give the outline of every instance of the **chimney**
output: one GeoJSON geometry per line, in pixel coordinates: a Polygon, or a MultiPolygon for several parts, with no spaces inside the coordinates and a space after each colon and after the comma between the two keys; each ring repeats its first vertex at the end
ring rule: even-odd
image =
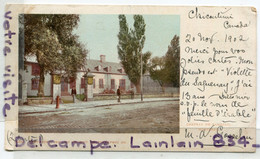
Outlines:
{"type": "Polygon", "coordinates": [[[100,62],[105,62],[105,55],[100,55],[100,62]]]}

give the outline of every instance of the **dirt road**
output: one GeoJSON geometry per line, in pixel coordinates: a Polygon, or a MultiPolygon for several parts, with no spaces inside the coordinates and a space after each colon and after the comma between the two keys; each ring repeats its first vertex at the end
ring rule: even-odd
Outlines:
{"type": "Polygon", "coordinates": [[[68,111],[41,113],[23,114],[19,114],[19,132],[32,132],[51,133],[55,132],[60,133],[179,133],[179,106],[178,101],[161,101],[159,102],[151,102],[145,103],[127,104],[108,106],[98,107],[86,109],[79,109],[68,111]]]}

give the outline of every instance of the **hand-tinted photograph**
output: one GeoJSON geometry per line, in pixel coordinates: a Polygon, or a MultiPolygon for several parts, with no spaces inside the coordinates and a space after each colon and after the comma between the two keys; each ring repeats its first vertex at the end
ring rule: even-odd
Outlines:
{"type": "Polygon", "coordinates": [[[179,85],[180,45],[180,15],[107,15],[47,14],[20,14],[19,19],[19,123],[18,132],[55,133],[179,133],[179,85]]]}

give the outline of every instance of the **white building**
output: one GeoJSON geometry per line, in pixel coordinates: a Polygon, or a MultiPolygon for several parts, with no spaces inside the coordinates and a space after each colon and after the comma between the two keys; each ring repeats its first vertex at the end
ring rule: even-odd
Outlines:
{"type": "MultiPolygon", "coordinates": [[[[93,88],[93,93],[96,94],[108,92],[111,93],[115,93],[119,85],[122,92],[126,92],[131,90],[131,89],[135,90],[134,85],[130,81],[123,68],[121,64],[117,63],[110,62],[106,62],[105,55],[100,55],[100,60],[87,60],[87,64],[86,68],[90,70],[90,72],[94,75],[93,88]]],[[[40,69],[39,65],[35,62],[36,60],[31,59],[26,62],[27,70],[24,72],[23,79],[27,84],[27,96],[37,96],[39,83],[39,79],[40,69]]],[[[61,79],[61,95],[64,96],[70,95],[71,89],[75,86],[78,94],[83,94],[84,92],[85,82],[83,76],[86,73],[83,71],[78,71],[77,75],[77,79],[72,82],[68,83],[61,79]]],[[[44,92],[45,96],[52,96],[52,89],[53,85],[52,82],[52,78],[50,74],[46,74],[45,77],[44,92]]]]}

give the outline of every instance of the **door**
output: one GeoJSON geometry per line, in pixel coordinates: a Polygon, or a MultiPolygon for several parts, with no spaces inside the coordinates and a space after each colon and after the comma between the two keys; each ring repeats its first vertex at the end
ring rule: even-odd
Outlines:
{"type": "Polygon", "coordinates": [[[68,83],[63,79],[65,78],[61,78],[61,96],[66,96],[70,95],[68,91],[68,83]]]}
{"type": "Polygon", "coordinates": [[[119,82],[120,89],[125,91],[125,87],[126,89],[125,84],[125,79],[120,79],[119,82]]]}

